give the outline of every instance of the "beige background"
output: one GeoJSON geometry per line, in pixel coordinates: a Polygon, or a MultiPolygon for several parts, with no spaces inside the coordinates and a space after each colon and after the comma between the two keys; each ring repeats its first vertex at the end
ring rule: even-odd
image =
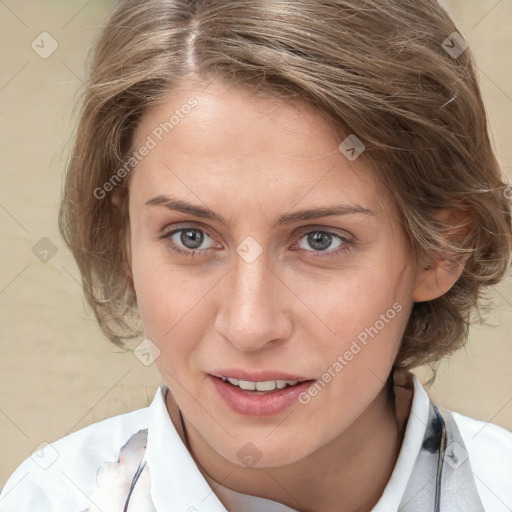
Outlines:
{"type": "MultiPolygon", "coordinates": [[[[93,422],[147,405],[160,382],[155,368],[143,366],[131,353],[121,353],[107,342],[84,306],[77,268],[59,236],[56,221],[63,168],[69,148],[74,102],[82,77],[87,51],[113,4],[103,0],[38,0],[30,1],[0,0],[2,70],[0,81],[1,135],[1,163],[0,214],[2,243],[0,280],[1,378],[0,422],[2,463],[0,481],[1,486],[18,464],[43,442],[50,442],[93,422]],[[45,30],[59,43],[57,50],[44,60],[30,45],[45,30]],[[31,250],[42,237],[49,238],[58,251],[47,263],[40,262],[31,250]]],[[[430,394],[438,403],[468,415],[512,429],[512,289],[509,279],[497,288],[497,308],[489,320],[494,326],[473,328],[467,348],[444,362],[430,394]]],[[[510,52],[512,45],[512,2],[508,0],[449,0],[446,5],[476,55],[484,97],[499,159],[510,177],[512,170],[512,146],[510,142],[512,111],[512,84],[510,52]]],[[[424,382],[429,374],[421,369],[417,372],[424,382]]]]}

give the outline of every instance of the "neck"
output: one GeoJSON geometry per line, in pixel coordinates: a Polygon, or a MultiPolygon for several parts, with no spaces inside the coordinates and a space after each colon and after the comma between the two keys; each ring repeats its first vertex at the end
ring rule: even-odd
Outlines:
{"type": "Polygon", "coordinates": [[[270,468],[246,468],[233,464],[214,451],[194,429],[185,422],[187,429],[183,430],[178,407],[169,391],[167,405],[172,421],[205,477],[235,491],[276,501],[302,512],[338,512],[343,502],[343,512],[370,511],[380,498],[393,470],[402,443],[404,420],[396,421],[394,402],[390,399],[388,386],[384,386],[370,406],[340,435],[305,458],[285,466],[270,468]]]}

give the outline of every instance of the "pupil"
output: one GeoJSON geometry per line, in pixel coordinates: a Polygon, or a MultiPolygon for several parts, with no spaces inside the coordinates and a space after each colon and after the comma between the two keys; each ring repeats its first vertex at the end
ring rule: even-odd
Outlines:
{"type": "Polygon", "coordinates": [[[194,249],[198,248],[201,244],[204,238],[204,236],[201,231],[193,229],[190,229],[182,231],[181,241],[186,247],[190,249],[194,249]],[[189,245],[190,243],[191,241],[191,245],[189,245]]]}
{"type": "Polygon", "coordinates": [[[331,243],[332,237],[329,233],[316,232],[308,236],[308,242],[314,249],[319,250],[327,249],[331,243]]]}

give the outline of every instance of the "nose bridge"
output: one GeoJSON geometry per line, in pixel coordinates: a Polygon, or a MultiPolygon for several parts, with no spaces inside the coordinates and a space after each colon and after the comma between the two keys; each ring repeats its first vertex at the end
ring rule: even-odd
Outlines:
{"type": "Polygon", "coordinates": [[[253,261],[247,260],[239,254],[235,259],[233,275],[233,290],[234,298],[239,299],[249,307],[256,305],[260,302],[264,303],[265,290],[269,292],[268,285],[268,273],[270,272],[266,255],[261,254],[253,261]]]}
{"type": "Polygon", "coordinates": [[[282,337],[284,333],[281,328],[283,324],[279,320],[282,313],[281,308],[283,304],[279,297],[282,286],[269,267],[267,253],[261,252],[254,259],[254,254],[250,255],[255,248],[242,243],[237,249],[232,269],[226,282],[218,319],[220,332],[230,342],[242,350],[254,350],[262,347],[265,343],[282,337]],[[243,250],[249,248],[248,252],[243,250]]]}

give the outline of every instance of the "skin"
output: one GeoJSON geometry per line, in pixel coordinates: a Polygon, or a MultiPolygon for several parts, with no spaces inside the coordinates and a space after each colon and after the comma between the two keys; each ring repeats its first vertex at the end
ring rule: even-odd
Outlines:
{"type": "Polygon", "coordinates": [[[404,426],[396,419],[385,388],[413,303],[438,297],[450,289],[463,267],[442,262],[431,268],[413,258],[411,245],[397,218],[397,211],[386,189],[376,183],[361,157],[351,162],[337,149],[340,142],[326,118],[305,104],[266,97],[216,81],[206,87],[197,83],[173,91],[163,103],[146,110],[134,135],[133,148],[140,148],[158,125],[194,96],[199,104],[140,161],[130,177],[128,267],[147,336],[161,352],[155,363],[170,391],[167,403],[169,416],[183,438],[176,404],[183,414],[193,456],[201,470],[230,489],[282,502],[300,511],[340,511],[369,511],[380,497],[397,459],[404,426]],[[273,369],[319,379],[365,328],[371,326],[396,302],[403,308],[307,405],[298,404],[279,414],[263,418],[246,417],[230,410],[207,381],[206,374],[220,368],[273,369]],[[340,203],[363,206],[374,213],[315,218],[275,227],[279,216],[304,209],[320,208],[340,203]],[[145,202],[162,194],[213,210],[227,220],[229,225],[145,202]],[[250,235],[264,251],[250,264],[240,257],[235,249],[250,235]],[[250,441],[262,454],[256,465],[246,468],[236,454],[250,441]],[[158,237],[180,227],[203,230],[204,240],[199,246],[182,231],[165,240],[158,237]],[[311,236],[327,230],[354,241],[350,244],[334,236],[316,251],[311,236]],[[194,258],[171,252],[172,240],[179,248],[196,252],[194,258]]]}

